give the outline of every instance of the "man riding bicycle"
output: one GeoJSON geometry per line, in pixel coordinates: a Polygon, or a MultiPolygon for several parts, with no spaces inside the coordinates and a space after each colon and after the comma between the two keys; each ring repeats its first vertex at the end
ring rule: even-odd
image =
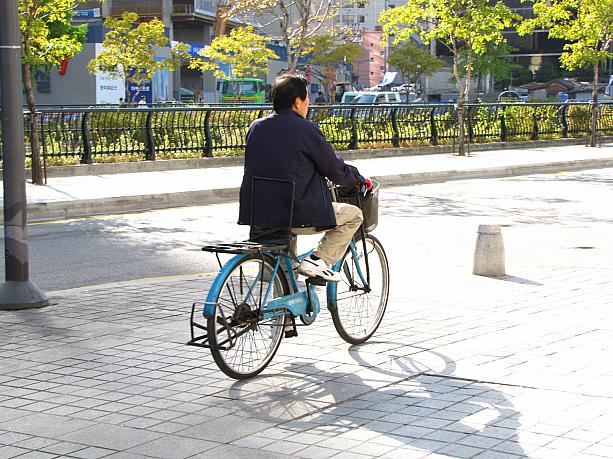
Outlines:
{"type": "MultiPolygon", "coordinates": [[[[252,224],[252,177],[266,177],[294,182],[294,196],[291,232],[296,235],[305,235],[325,232],[315,251],[301,262],[297,269],[299,273],[308,277],[319,277],[328,282],[337,282],[341,280],[341,274],[333,271],[330,266],[343,256],[351,239],[363,221],[362,212],[358,207],[344,203],[332,202],[326,179],[345,187],[372,186],[371,180],[363,178],[356,168],[347,164],[334,152],[333,148],[325,139],[318,126],[306,119],[309,103],[307,81],[299,75],[283,74],[276,79],[271,92],[274,113],[253,122],[247,134],[244,175],[240,191],[239,224],[252,224]]],[[[261,214],[271,211],[259,209],[255,202],[253,212],[258,214],[258,222],[266,221],[267,216],[261,214]]],[[[295,246],[291,250],[295,254],[295,246]]]]}

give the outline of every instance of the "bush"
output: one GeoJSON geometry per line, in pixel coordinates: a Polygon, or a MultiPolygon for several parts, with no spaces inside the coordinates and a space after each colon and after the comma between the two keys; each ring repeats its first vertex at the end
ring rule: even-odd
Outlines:
{"type": "MultiPolygon", "coordinates": [[[[42,112],[39,118],[42,152],[48,165],[65,165],[78,164],[84,156],[86,139],[89,143],[93,162],[123,162],[144,160],[152,147],[158,159],[182,159],[202,157],[209,153],[215,156],[239,156],[243,154],[247,130],[254,120],[271,112],[269,106],[258,108],[216,108],[209,111],[183,107],[174,110],[146,111],[113,108],[87,111],[55,112],[42,112]]],[[[354,144],[361,148],[384,148],[397,144],[404,147],[433,144],[450,144],[457,141],[458,131],[457,117],[452,105],[394,105],[396,106],[349,107],[329,106],[312,108],[308,118],[317,123],[327,140],[339,151],[348,149],[354,144]]],[[[509,141],[584,136],[590,132],[590,106],[586,104],[506,104],[471,104],[467,106],[466,131],[472,142],[509,141]]],[[[599,133],[613,134],[613,104],[601,104],[598,122],[599,133]]],[[[29,157],[29,139],[26,131],[26,153],[29,157]]]]}

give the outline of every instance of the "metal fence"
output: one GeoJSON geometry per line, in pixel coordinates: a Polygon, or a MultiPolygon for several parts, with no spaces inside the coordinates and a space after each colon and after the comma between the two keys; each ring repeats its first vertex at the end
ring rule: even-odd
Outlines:
{"type": "MultiPolygon", "coordinates": [[[[164,107],[62,108],[44,108],[36,115],[43,156],[47,158],[62,158],[67,162],[81,163],[238,155],[243,155],[247,128],[256,119],[271,113],[270,105],[249,106],[235,105],[231,106],[164,107]]],[[[458,134],[458,121],[454,104],[421,104],[395,105],[341,105],[311,106],[307,117],[319,125],[326,138],[337,150],[425,145],[450,144],[456,142],[458,134]]],[[[503,103],[499,104],[469,104],[465,109],[466,130],[469,142],[476,143],[498,141],[531,140],[587,136],[590,131],[590,105],[577,103],[503,103]]],[[[613,102],[598,105],[598,133],[613,134],[613,102]]],[[[25,112],[26,146],[29,151],[29,113],[25,112]]]]}

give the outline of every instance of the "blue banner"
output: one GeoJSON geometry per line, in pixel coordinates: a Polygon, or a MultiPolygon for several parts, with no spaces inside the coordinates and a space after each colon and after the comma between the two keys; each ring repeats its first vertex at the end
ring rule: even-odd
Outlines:
{"type": "Polygon", "coordinates": [[[209,45],[205,45],[200,43],[184,42],[184,43],[188,45],[188,49],[187,51],[190,56],[195,57],[203,57],[203,56],[200,52],[207,49],[209,45]]]}
{"type": "Polygon", "coordinates": [[[101,12],[100,8],[92,8],[94,9],[79,10],[75,10],[74,13],[74,18],[94,18],[101,17],[101,12]]]}
{"type": "Polygon", "coordinates": [[[151,81],[148,81],[143,84],[139,86],[138,84],[134,83],[129,83],[127,89],[128,93],[126,99],[134,103],[145,103],[150,104],[153,102],[152,87],[151,81]]]}

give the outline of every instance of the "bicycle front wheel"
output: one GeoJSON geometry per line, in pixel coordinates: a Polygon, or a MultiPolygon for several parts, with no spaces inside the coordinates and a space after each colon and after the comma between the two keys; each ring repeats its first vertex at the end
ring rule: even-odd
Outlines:
{"type": "Polygon", "coordinates": [[[270,363],[280,344],[284,331],[284,315],[262,320],[259,309],[268,301],[289,294],[289,288],[286,279],[280,268],[275,274],[273,279],[274,265],[271,259],[254,255],[247,255],[229,272],[221,283],[215,299],[215,314],[207,320],[207,332],[213,358],[220,369],[227,375],[236,379],[245,379],[257,375],[270,363]]]}
{"type": "Polygon", "coordinates": [[[371,235],[365,235],[365,252],[362,240],[357,241],[354,248],[349,247],[340,264],[340,268],[343,278],[336,286],[336,298],[329,307],[334,325],[341,338],[352,344],[360,344],[365,342],[375,333],[381,322],[387,305],[389,290],[389,267],[387,257],[383,248],[378,239],[371,235]],[[368,255],[368,270],[366,264],[365,253],[368,255]]]}

